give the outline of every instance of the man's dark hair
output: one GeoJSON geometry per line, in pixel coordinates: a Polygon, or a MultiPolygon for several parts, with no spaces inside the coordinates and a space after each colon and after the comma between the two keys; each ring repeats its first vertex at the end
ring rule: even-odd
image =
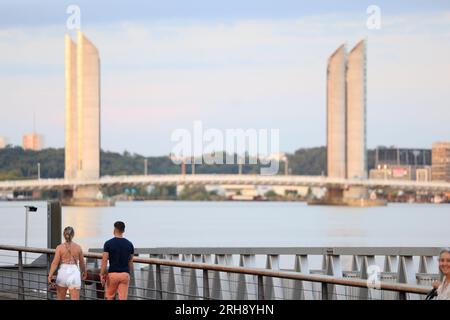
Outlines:
{"type": "Polygon", "coordinates": [[[125,230],[125,226],[124,222],[120,221],[118,221],[114,223],[114,227],[120,232],[123,233],[125,230]]]}

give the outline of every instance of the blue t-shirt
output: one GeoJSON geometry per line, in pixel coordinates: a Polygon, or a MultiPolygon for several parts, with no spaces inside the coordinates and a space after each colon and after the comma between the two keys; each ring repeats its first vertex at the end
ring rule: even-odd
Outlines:
{"type": "Polygon", "coordinates": [[[130,257],[134,254],[134,246],[128,239],[115,237],[105,242],[104,247],[104,252],[108,252],[109,256],[109,267],[108,272],[125,272],[130,273],[129,267],[128,265],[130,257]]]}

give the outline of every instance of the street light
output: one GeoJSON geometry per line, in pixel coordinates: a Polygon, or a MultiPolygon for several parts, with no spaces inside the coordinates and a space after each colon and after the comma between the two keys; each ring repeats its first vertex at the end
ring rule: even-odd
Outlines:
{"type": "Polygon", "coordinates": [[[285,165],[285,175],[289,175],[289,162],[288,157],[289,156],[285,155],[283,161],[284,159],[285,165]]]}
{"type": "MultiPolygon", "coordinates": [[[[31,206],[25,206],[26,210],[25,225],[25,247],[29,246],[28,245],[28,213],[31,212],[35,212],[37,211],[37,207],[31,206]]],[[[25,253],[25,264],[27,261],[27,253],[25,253]]]]}

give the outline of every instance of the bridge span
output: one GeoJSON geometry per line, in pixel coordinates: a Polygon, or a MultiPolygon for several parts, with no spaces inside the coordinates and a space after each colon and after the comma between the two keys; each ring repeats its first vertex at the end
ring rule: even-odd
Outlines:
{"type": "Polygon", "coordinates": [[[181,174],[169,174],[165,175],[140,175],[118,176],[103,176],[98,179],[83,180],[73,179],[45,179],[2,181],[0,183],[0,191],[19,191],[42,190],[73,190],[79,187],[94,186],[108,186],[121,185],[128,186],[151,185],[243,185],[286,186],[298,186],[321,187],[331,188],[336,187],[345,189],[351,186],[357,186],[366,187],[371,189],[384,188],[400,189],[406,191],[450,192],[450,183],[446,182],[424,182],[401,180],[351,179],[331,178],[323,176],[276,175],[252,175],[248,174],[244,175],[232,174],[197,174],[193,175],[181,174]]]}

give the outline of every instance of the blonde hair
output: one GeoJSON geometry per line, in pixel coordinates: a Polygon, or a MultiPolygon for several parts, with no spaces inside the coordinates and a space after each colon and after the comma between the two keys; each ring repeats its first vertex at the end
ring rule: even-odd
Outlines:
{"type": "Polygon", "coordinates": [[[71,242],[74,236],[74,229],[71,227],[69,226],[64,229],[63,234],[64,237],[67,242],[71,242]]]}

